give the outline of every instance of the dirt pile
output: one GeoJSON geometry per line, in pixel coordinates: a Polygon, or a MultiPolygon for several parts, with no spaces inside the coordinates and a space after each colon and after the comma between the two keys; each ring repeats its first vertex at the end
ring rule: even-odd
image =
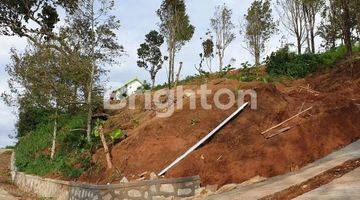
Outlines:
{"type": "MultiPolygon", "coordinates": [[[[218,89],[227,88],[233,91],[240,89],[254,89],[257,93],[257,110],[252,110],[248,108],[223,128],[207,143],[192,153],[177,165],[168,171],[165,177],[178,177],[200,175],[203,185],[212,184],[223,185],[229,183],[239,183],[258,175],[268,177],[286,173],[295,170],[340,148],[360,138],[360,61],[342,63],[339,67],[311,75],[304,79],[271,83],[267,84],[259,82],[244,83],[233,80],[215,80],[209,81],[206,86],[214,92],[208,96],[208,103],[213,105],[211,110],[202,109],[198,100],[197,109],[191,110],[187,101],[182,110],[176,110],[172,116],[167,118],[156,118],[154,112],[141,107],[134,111],[125,109],[117,111],[110,119],[107,125],[108,130],[119,127],[128,130],[130,137],[113,147],[111,152],[114,163],[121,175],[113,171],[105,170],[99,170],[106,167],[103,150],[99,150],[93,159],[99,164],[100,168],[91,170],[84,174],[79,180],[99,183],[116,182],[124,175],[130,179],[136,179],[138,174],[145,172],[158,172],[164,168],[236,110],[237,105],[227,110],[221,110],[215,107],[211,100],[218,89]],[[271,134],[284,127],[291,127],[288,131],[267,140],[261,132],[293,116],[300,111],[312,106],[312,109],[280,127],[269,132],[271,134]]],[[[227,96],[221,96],[221,102],[229,101],[227,96]]],[[[189,85],[188,88],[200,88],[196,85],[189,85]]]]}

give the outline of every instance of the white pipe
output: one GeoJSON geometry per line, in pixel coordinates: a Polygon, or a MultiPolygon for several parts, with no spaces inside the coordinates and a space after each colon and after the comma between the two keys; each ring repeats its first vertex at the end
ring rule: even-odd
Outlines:
{"type": "Polygon", "coordinates": [[[219,130],[226,124],[235,116],[241,111],[248,105],[248,102],[246,102],[220,124],[203,138],[188,150],[182,155],[179,157],[168,166],[159,173],[158,172],[158,176],[160,176],[167,172],[167,171],[175,165],[189,154],[197,148],[203,143],[207,140],[219,130]]]}

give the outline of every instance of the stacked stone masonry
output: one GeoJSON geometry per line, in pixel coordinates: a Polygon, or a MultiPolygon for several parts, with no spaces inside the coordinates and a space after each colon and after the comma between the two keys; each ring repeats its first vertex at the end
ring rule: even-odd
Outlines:
{"type": "Polygon", "coordinates": [[[49,179],[18,172],[14,164],[14,156],[13,154],[11,164],[12,181],[22,190],[35,193],[42,197],[60,200],[86,200],[90,199],[97,200],[123,200],[127,199],[132,200],[150,200],[163,199],[167,197],[187,197],[194,196],[195,190],[200,187],[200,180],[199,176],[181,178],[149,180],[134,182],[116,184],[102,185],[96,185],[58,180],[49,179]]]}

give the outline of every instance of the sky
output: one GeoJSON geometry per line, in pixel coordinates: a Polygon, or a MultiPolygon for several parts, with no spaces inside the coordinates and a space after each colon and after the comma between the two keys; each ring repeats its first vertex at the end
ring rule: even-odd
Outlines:
{"type": "MultiPolygon", "coordinates": [[[[142,42],[144,42],[145,36],[150,30],[157,30],[158,26],[159,20],[155,12],[161,6],[161,0],[116,0],[115,9],[113,13],[120,19],[122,25],[119,31],[117,32],[118,42],[124,46],[126,52],[126,56],[121,56],[119,65],[111,66],[106,66],[109,71],[106,84],[109,88],[118,87],[128,80],[136,77],[140,79],[150,81],[148,72],[143,69],[137,67],[136,63],[137,59],[137,49],[142,42]]],[[[176,65],[181,61],[184,63],[181,78],[185,78],[188,75],[194,75],[196,72],[194,65],[199,63],[199,54],[202,50],[200,38],[204,36],[207,31],[210,27],[210,19],[213,15],[216,6],[224,3],[233,10],[233,22],[236,26],[235,31],[237,37],[227,49],[226,48],[224,63],[228,65],[232,58],[236,59],[235,67],[240,67],[240,64],[247,61],[253,64],[253,59],[249,53],[244,49],[244,41],[243,37],[239,35],[239,25],[252,1],[253,0],[186,0],[187,12],[190,18],[190,23],[196,27],[193,38],[183,47],[176,57],[176,65]]],[[[26,39],[17,37],[0,36],[0,92],[8,91],[7,82],[8,76],[5,71],[6,65],[10,63],[10,48],[15,48],[20,51],[24,50],[27,43],[26,39]]],[[[14,134],[14,125],[17,119],[14,108],[10,108],[0,102],[0,147],[13,144],[15,141],[7,136],[14,134]]],[[[279,47],[281,38],[284,35],[288,37],[290,42],[294,42],[294,38],[292,37],[279,25],[279,32],[270,39],[265,54],[268,54],[279,47]]],[[[165,83],[166,77],[165,64],[162,70],[158,74],[156,83],[165,83]]],[[[278,20],[278,14],[274,11],[274,18],[278,20]]],[[[164,44],[163,49],[163,54],[166,54],[166,47],[164,44]]]]}

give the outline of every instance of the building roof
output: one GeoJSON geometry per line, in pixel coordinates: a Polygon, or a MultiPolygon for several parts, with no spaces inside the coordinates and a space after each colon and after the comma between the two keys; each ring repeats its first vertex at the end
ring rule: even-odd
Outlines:
{"type": "Polygon", "coordinates": [[[122,86],[115,90],[116,91],[118,91],[125,87],[134,82],[139,82],[142,86],[143,84],[144,83],[137,78],[134,78],[132,79],[127,82],[122,86]]]}

